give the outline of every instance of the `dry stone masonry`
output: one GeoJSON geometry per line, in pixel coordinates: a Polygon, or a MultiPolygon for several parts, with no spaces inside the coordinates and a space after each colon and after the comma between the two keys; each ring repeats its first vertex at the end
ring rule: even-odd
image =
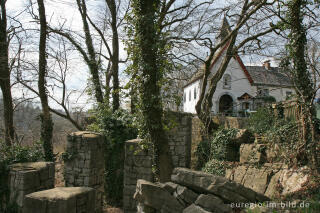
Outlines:
{"type": "Polygon", "coordinates": [[[63,156],[65,164],[64,177],[65,175],[65,187],[90,187],[96,190],[96,195],[95,197],[96,201],[95,212],[102,212],[102,206],[104,190],[104,158],[103,154],[104,150],[104,138],[100,135],[95,133],[82,131],[83,132],[76,132],[68,135],[67,147],[66,151],[63,156]]]}
{"type": "Polygon", "coordinates": [[[137,202],[133,198],[134,192],[135,194],[136,184],[138,179],[142,179],[153,182],[152,163],[152,153],[150,149],[144,149],[141,145],[141,139],[133,139],[135,140],[130,140],[125,143],[125,156],[126,156],[124,164],[124,186],[123,197],[124,211],[127,213],[136,212],[137,202]]]}
{"type": "Polygon", "coordinates": [[[43,190],[50,189],[54,187],[54,178],[55,170],[53,162],[36,162],[32,163],[20,163],[14,164],[10,166],[9,180],[10,198],[10,203],[16,203],[20,212],[24,204],[24,198],[27,194],[43,190]]]}
{"type": "Polygon", "coordinates": [[[166,117],[170,122],[172,126],[168,131],[167,134],[169,142],[170,149],[170,153],[172,157],[173,167],[185,167],[190,168],[191,158],[191,150],[192,128],[192,115],[188,113],[174,112],[168,112],[166,117]]]}
{"type": "Polygon", "coordinates": [[[94,189],[86,187],[58,187],[53,189],[36,192],[29,194],[25,197],[25,204],[23,209],[23,213],[91,213],[95,206],[95,196],[96,194],[94,189]]]}
{"type": "Polygon", "coordinates": [[[304,185],[310,181],[310,169],[306,167],[291,169],[286,165],[280,162],[278,163],[268,163],[273,161],[277,155],[275,149],[257,140],[254,143],[248,144],[242,144],[240,147],[240,164],[233,168],[227,169],[225,177],[253,190],[263,194],[270,198],[276,198],[280,196],[284,196],[298,191],[303,188],[304,185]]]}
{"type": "Polygon", "coordinates": [[[184,168],[175,168],[171,177],[171,182],[163,183],[154,183],[144,180],[138,180],[136,190],[134,197],[138,202],[137,213],[144,213],[162,212],[173,213],[177,213],[181,212],[186,213],[211,213],[228,213],[232,211],[231,204],[242,203],[251,203],[268,201],[269,199],[265,196],[241,185],[226,178],[184,168]]]}
{"type": "MultiPolygon", "coordinates": [[[[124,211],[129,213],[132,212],[132,213],[137,211],[137,202],[133,198],[136,188],[137,180],[142,179],[153,182],[152,163],[152,149],[143,149],[140,143],[143,140],[137,139],[127,141],[125,145],[125,154],[124,177],[124,189],[123,193],[124,199],[123,198],[124,211]]],[[[174,167],[190,167],[191,157],[192,115],[188,113],[166,112],[166,119],[169,124],[170,131],[169,129],[167,133],[169,143],[170,151],[172,158],[174,167]]]]}

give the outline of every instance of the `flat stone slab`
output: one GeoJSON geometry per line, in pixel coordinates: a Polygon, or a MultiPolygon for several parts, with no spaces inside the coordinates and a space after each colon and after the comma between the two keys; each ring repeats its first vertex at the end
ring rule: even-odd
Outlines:
{"type": "Polygon", "coordinates": [[[10,170],[13,171],[18,171],[35,170],[40,170],[45,169],[49,166],[55,164],[52,162],[29,162],[25,163],[18,163],[10,165],[10,170]]]}
{"type": "Polygon", "coordinates": [[[90,213],[94,212],[95,206],[95,190],[91,188],[87,187],[58,187],[53,189],[42,191],[32,193],[25,196],[23,209],[23,213],[58,213],[62,212],[71,213],[90,213]]]}
{"type": "Polygon", "coordinates": [[[69,135],[74,136],[80,137],[79,136],[87,138],[97,138],[101,137],[101,135],[97,133],[89,131],[77,131],[79,132],[74,132],[69,135]]]}

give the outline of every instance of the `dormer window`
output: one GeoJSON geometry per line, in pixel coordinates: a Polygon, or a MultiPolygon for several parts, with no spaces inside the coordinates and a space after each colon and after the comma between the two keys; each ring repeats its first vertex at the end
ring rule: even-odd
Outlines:
{"type": "Polygon", "coordinates": [[[223,78],[223,89],[231,89],[231,76],[229,74],[225,74],[223,78]]]}

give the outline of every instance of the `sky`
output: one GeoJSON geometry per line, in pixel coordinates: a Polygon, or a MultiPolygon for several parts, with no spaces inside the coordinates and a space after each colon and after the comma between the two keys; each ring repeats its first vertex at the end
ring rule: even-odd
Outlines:
{"type": "MultiPolygon", "coordinates": [[[[82,25],[80,16],[76,4],[74,0],[45,0],[47,20],[51,26],[58,26],[62,19],[66,20],[64,25],[71,28],[76,31],[82,31],[82,25]]],[[[78,90],[70,98],[72,104],[71,107],[85,107],[86,109],[92,107],[91,98],[84,93],[79,100],[78,97],[86,87],[89,74],[87,67],[82,61],[78,54],[76,54],[70,68],[71,72],[67,78],[69,90],[78,90]]],[[[8,0],[7,5],[8,15],[15,17],[16,16],[26,9],[29,2],[28,0],[8,0]]],[[[245,56],[242,59],[246,65],[261,65],[264,60],[271,59],[272,67],[277,65],[272,58],[245,56]]],[[[95,15],[99,15],[99,10],[103,9],[101,6],[101,0],[88,0],[87,3],[88,11],[94,11],[95,15]]],[[[19,17],[24,25],[31,25],[35,23],[25,15],[20,15],[19,17]]],[[[126,54],[123,43],[121,45],[120,58],[122,59],[126,58],[126,54]]],[[[14,88],[14,95],[18,96],[26,92],[21,90],[21,88],[14,88]]],[[[50,103],[53,108],[58,108],[58,105],[52,99],[50,103]]],[[[60,99],[61,95],[57,89],[54,95],[60,99]]],[[[123,75],[122,75],[123,85],[128,79],[123,75]]],[[[125,69],[125,65],[121,64],[120,69],[121,71],[125,69]]],[[[38,10],[33,12],[37,14],[38,10]]],[[[220,1],[219,5],[224,1],[220,1]]]]}
{"type": "MultiPolygon", "coordinates": [[[[86,88],[88,79],[90,77],[87,66],[83,62],[81,57],[79,54],[75,53],[73,58],[70,62],[70,71],[67,77],[67,84],[69,91],[78,91],[73,93],[70,97],[71,107],[83,107],[87,109],[92,107],[91,97],[88,96],[82,91],[86,88]]],[[[81,18],[77,9],[76,1],[68,0],[45,0],[46,14],[48,23],[52,26],[58,26],[62,20],[66,20],[64,25],[71,28],[76,31],[82,31],[82,25],[81,18]]],[[[27,5],[29,5],[29,1],[23,0],[17,0],[13,1],[8,1],[6,6],[8,15],[15,17],[27,8],[27,5]]],[[[13,96],[20,96],[28,94],[30,96],[34,96],[29,92],[20,88],[22,87],[13,87],[13,96]]],[[[23,25],[28,26],[33,25],[33,20],[27,15],[20,15],[19,17],[23,25]]],[[[54,92],[54,94],[58,99],[62,97],[62,94],[57,88],[54,92]]],[[[97,1],[88,1],[88,8],[92,7],[97,4],[97,1]]],[[[53,100],[50,100],[50,105],[54,108],[60,108],[53,100]]],[[[123,46],[120,58],[125,57],[123,46]]],[[[125,69],[122,65],[119,69],[125,69]]],[[[39,12],[35,10],[34,13],[36,14],[39,12]]],[[[40,101],[37,99],[36,103],[40,101]]]]}

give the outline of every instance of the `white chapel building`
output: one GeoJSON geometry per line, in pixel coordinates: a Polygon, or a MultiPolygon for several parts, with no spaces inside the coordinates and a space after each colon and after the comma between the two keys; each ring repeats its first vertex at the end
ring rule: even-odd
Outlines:
{"type": "MultiPolygon", "coordinates": [[[[294,89],[289,77],[282,73],[278,67],[271,67],[270,61],[266,61],[260,66],[245,66],[239,56],[235,55],[230,61],[222,79],[218,82],[216,90],[213,96],[213,106],[211,110],[213,114],[219,114],[237,116],[242,116],[244,112],[250,111],[254,111],[261,106],[267,101],[271,99],[277,102],[284,101],[290,96],[295,93],[294,89]]],[[[183,89],[184,93],[183,102],[183,111],[196,114],[195,106],[199,99],[200,92],[203,78],[203,69],[200,69],[186,84],[183,89]]],[[[226,46],[218,51],[212,62],[211,75],[215,73],[224,57],[226,50],[226,46]]],[[[224,21],[224,25],[228,22],[224,21]]]]}

